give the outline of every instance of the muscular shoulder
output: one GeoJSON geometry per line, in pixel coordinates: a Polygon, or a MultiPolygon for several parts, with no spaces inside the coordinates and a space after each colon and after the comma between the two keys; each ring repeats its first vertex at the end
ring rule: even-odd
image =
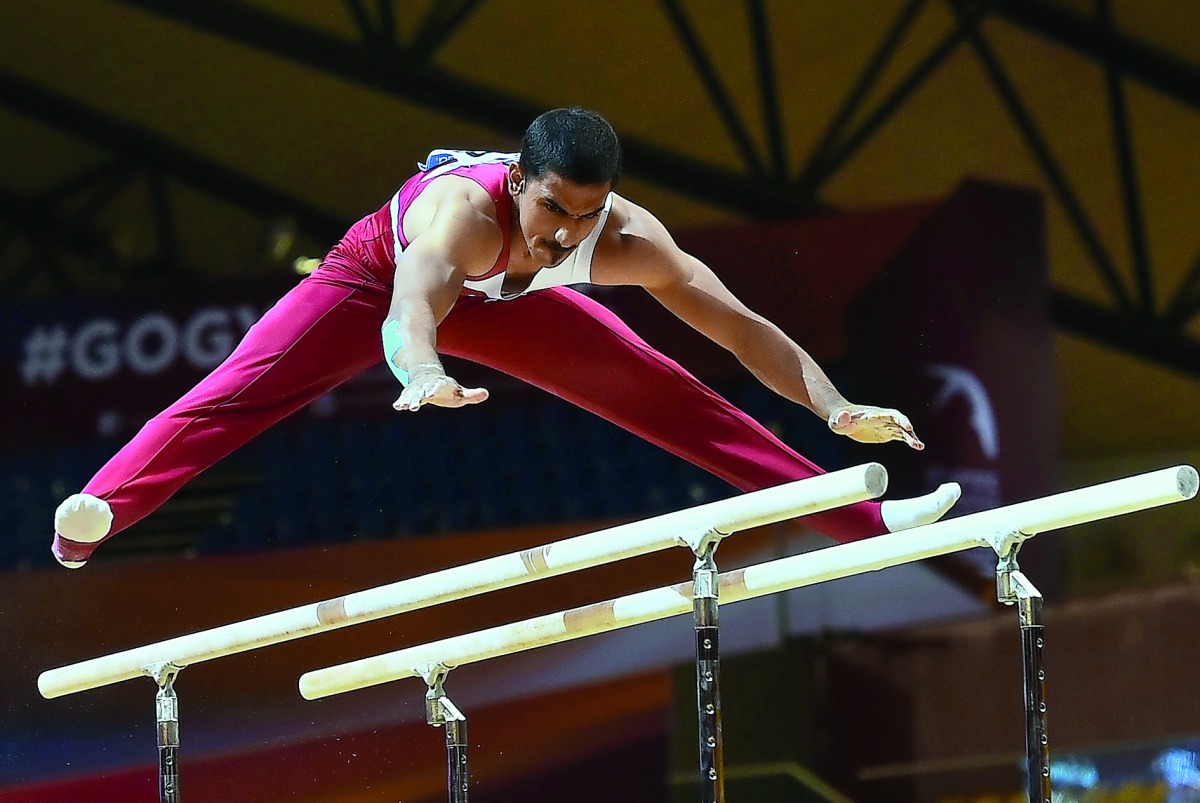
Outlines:
{"type": "Polygon", "coordinates": [[[593,280],[599,284],[632,284],[650,287],[672,281],[686,262],[686,256],[680,250],[664,225],[650,212],[625,198],[615,194],[612,209],[593,260],[593,280]]]}
{"type": "Polygon", "coordinates": [[[494,263],[503,245],[503,235],[494,199],[477,183],[462,176],[447,175],[432,180],[427,188],[413,201],[405,212],[402,225],[411,247],[423,251],[434,251],[469,273],[487,269],[494,263]]]}

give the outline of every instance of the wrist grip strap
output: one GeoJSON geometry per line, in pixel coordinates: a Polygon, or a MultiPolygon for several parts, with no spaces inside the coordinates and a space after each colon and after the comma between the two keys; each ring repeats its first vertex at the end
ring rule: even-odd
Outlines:
{"type": "Polygon", "coordinates": [[[409,372],[397,365],[396,360],[403,345],[403,340],[399,331],[399,321],[392,320],[385,323],[382,329],[382,337],[383,349],[386,363],[391,371],[403,386],[407,387],[410,380],[409,372]]]}

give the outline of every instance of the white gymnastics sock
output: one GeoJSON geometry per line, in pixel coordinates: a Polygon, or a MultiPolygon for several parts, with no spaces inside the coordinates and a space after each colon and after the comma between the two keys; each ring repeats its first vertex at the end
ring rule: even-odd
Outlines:
{"type": "Polygon", "coordinates": [[[900,500],[891,500],[882,502],[880,510],[881,516],[889,533],[936,522],[961,498],[961,488],[957,482],[944,483],[931,493],[922,496],[900,500]]]}
{"type": "MultiPolygon", "coordinates": [[[[60,504],[55,512],[54,523],[56,533],[63,538],[78,543],[94,543],[104,538],[110,530],[113,518],[110,507],[106,501],[87,493],[72,494],[60,504]]],[[[59,559],[59,563],[69,568],[80,568],[87,562],[59,559]]]]}

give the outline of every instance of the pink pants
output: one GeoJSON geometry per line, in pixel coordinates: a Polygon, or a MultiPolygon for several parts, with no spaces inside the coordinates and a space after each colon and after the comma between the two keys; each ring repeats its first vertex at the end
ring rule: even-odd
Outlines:
{"type": "MultiPolygon", "coordinates": [[[[784,445],[768,431],[699,382],[676,363],[651,348],[605,307],[572,290],[556,287],[510,301],[486,302],[474,297],[461,297],[438,331],[439,351],[489,366],[526,381],[594,413],[724,479],[742,490],[754,490],[823,473],[821,469],[784,445]]],[[[84,490],[108,501],[115,516],[110,537],[151,513],[190,479],[277,422],[382,359],[379,332],[390,302],[390,289],[335,250],[320,269],[289,292],[251,328],[230,357],[176,403],[154,418],[96,474],[84,490]]],[[[842,542],[885,532],[877,502],[864,502],[808,517],[805,523],[842,542]]],[[[55,551],[66,559],[85,560],[98,544],[80,545],[55,537],[55,551]]]]}

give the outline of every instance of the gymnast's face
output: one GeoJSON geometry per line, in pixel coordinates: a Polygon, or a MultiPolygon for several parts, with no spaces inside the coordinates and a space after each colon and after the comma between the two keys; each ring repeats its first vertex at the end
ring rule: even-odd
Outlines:
{"type": "Polygon", "coordinates": [[[548,173],[535,179],[526,178],[515,164],[510,171],[509,190],[513,197],[518,226],[524,240],[526,249],[535,263],[543,267],[553,267],[562,263],[594,229],[602,212],[611,186],[578,184],[555,173],[548,173]]]}

